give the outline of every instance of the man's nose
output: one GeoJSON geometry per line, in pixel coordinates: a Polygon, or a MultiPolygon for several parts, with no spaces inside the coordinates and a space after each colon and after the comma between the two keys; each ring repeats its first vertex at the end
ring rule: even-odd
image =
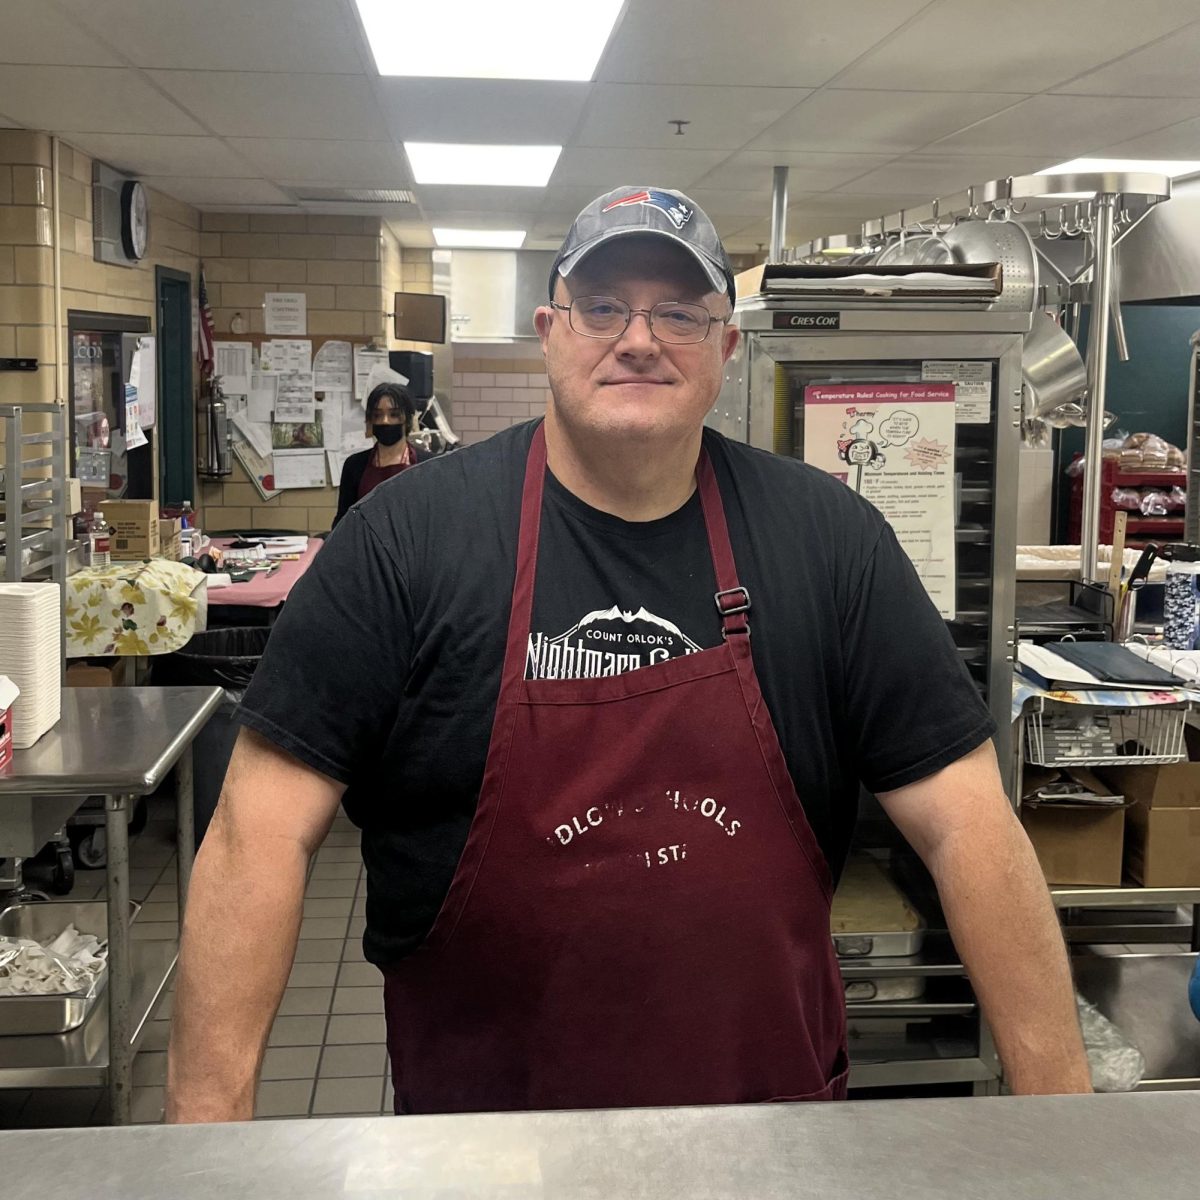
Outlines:
{"type": "Polygon", "coordinates": [[[615,352],[619,354],[642,356],[658,355],[660,348],[659,343],[650,330],[650,312],[636,310],[631,313],[630,320],[626,328],[617,340],[615,352]]]}

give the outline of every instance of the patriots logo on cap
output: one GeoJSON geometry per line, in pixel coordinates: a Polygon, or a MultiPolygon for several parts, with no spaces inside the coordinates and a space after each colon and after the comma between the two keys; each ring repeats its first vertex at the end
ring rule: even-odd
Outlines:
{"type": "Polygon", "coordinates": [[[611,202],[603,207],[602,212],[606,213],[618,207],[636,205],[646,205],[656,208],[665,214],[675,227],[681,230],[693,214],[693,209],[669,192],[657,189],[648,189],[634,193],[611,202]]]}

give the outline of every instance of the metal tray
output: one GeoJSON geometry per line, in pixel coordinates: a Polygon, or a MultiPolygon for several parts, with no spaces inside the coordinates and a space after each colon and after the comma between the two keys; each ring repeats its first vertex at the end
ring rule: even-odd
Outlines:
{"type": "Polygon", "coordinates": [[[922,919],[879,862],[867,855],[854,855],[847,863],[834,898],[831,925],[836,955],[845,958],[909,956],[917,954],[924,943],[926,929],[922,919]]]}
{"type": "MultiPolygon", "coordinates": [[[[107,970],[100,973],[91,991],[42,996],[0,996],[0,1036],[56,1034],[69,1032],[83,1023],[107,984],[107,970]]],[[[67,925],[73,924],[80,932],[108,938],[107,907],[104,901],[85,902],[41,902],[16,904],[0,912],[0,936],[26,938],[45,942],[57,937],[67,925]]]]}
{"type": "Polygon", "coordinates": [[[844,980],[845,998],[848,1003],[868,1002],[903,1001],[915,1000],[925,995],[927,979],[919,977],[887,977],[875,980],[858,979],[844,980]]]}

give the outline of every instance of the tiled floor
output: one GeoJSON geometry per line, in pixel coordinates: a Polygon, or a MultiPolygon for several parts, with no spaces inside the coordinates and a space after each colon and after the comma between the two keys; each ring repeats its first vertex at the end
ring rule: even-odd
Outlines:
{"type": "MultiPolygon", "coordinates": [[[[392,1112],[384,1031],[382,979],[378,970],[363,960],[361,945],[365,906],[365,886],[356,830],[341,813],[311,868],[296,960],[268,1043],[255,1116],[261,1119],[335,1115],[375,1115],[392,1112]]],[[[131,893],[144,904],[132,928],[136,938],[177,937],[173,809],[169,802],[151,807],[151,819],[131,847],[131,893]]],[[[91,1088],[24,1092],[0,1090],[0,1129],[105,1124],[107,1103],[104,1093],[91,1088]]],[[[133,1115],[137,1123],[161,1120],[172,992],[164,1000],[135,1061],[133,1115]]],[[[104,871],[78,871],[71,900],[104,897],[104,871]]]]}

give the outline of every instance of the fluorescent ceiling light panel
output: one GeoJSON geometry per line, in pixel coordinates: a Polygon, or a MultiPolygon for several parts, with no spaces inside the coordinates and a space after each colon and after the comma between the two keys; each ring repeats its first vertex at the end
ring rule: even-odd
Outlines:
{"type": "Polygon", "coordinates": [[[436,244],[440,247],[475,248],[521,248],[526,236],[526,230],[480,230],[434,227],[432,231],[436,244]]]}
{"type": "Polygon", "coordinates": [[[1142,172],[1165,175],[1174,178],[1192,174],[1200,171],[1200,161],[1184,160],[1155,160],[1080,158],[1044,169],[1037,174],[1071,174],[1120,172],[1125,173],[1142,172]]]}
{"type": "Polygon", "coordinates": [[[397,0],[355,0],[380,75],[403,76],[575,81],[590,81],[622,7],[622,0],[589,0],[554,14],[532,0],[455,0],[451,2],[402,3],[397,0]]]}
{"type": "Polygon", "coordinates": [[[404,146],[417,183],[425,185],[480,185],[504,187],[545,187],[562,151],[560,146],[462,144],[405,142],[404,146]]]}

